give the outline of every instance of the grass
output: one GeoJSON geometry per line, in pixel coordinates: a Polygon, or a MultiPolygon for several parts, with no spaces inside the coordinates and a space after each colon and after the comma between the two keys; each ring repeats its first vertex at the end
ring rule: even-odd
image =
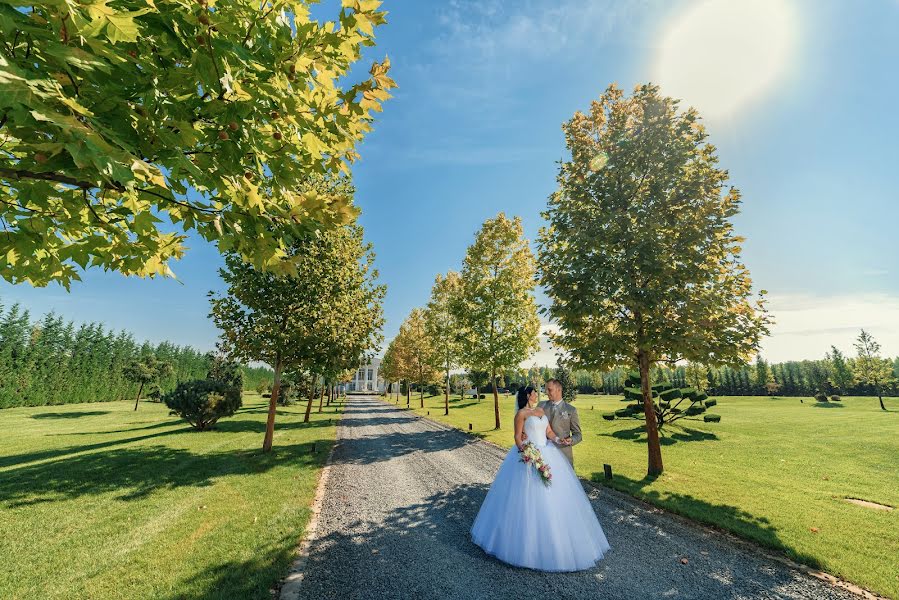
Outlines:
{"type": "MultiPolygon", "coordinates": [[[[578,475],[611,486],[669,510],[724,529],[784,553],[791,558],[842,577],[884,595],[899,598],[899,399],[885,399],[889,412],[880,411],[876,398],[847,397],[840,403],[816,403],[813,399],[753,397],[718,397],[719,404],[709,411],[721,415],[722,421],[716,424],[682,420],[667,430],[663,441],[664,475],[653,480],[646,477],[647,457],[642,422],[630,419],[602,420],[601,414],[625,406],[617,396],[580,396],[576,402],[584,432],[584,441],[574,449],[578,475]],[[844,501],[848,496],[897,507],[889,512],[857,506],[844,501]],[[610,483],[603,480],[603,462],[613,466],[614,477],[610,483]]],[[[413,395],[412,407],[417,412],[467,431],[470,422],[473,434],[510,448],[514,398],[500,396],[503,430],[494,430],[492,394],[482,401],[456,398],[450,402],[450,416],[443,416],[443,396],[425,398],[425,409],[419,409],[419,399],[413,395]]]]}
{"type": "Polygon", "coordinates": [[[248,393],[239,412],[207,432],[196,432],[162,405],[143,402],[136,413],[129,401],[0,410],[0,574],[0,599],[34,598],[181,599],[270,598],[269,589],[286,573],[308,520],[318,474],[334,441],[337,406],[303,424],[303,405],[278,408],[273,452],[260,453],[268,401],[248,393]]]}

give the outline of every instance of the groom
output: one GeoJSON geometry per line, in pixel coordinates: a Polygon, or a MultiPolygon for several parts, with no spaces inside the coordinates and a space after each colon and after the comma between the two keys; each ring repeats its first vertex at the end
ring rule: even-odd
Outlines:
{"type": "Polygon", "coordinates": [[[572,446],[582,441],[582,431],[577,411],[573,406],[562,399],[562,386],[558,379],[549,379],[546,384],[546,392],[549,400],[540,403],[539,407],[543,409],[548,419],[551,428],[555,434],[554,441],[573,466],[573,455],[572,446]]]}

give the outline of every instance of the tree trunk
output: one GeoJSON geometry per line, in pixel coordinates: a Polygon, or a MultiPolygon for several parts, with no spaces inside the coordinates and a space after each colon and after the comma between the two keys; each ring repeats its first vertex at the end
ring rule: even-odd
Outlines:
{"type": "MultiPolygon", "coordinates": [[[[142,392],[144,386],[144,382],[141,382],[135,403],[134,410],[135,411],[139,410],[138,409],[138,405],[142,392]]],[[[881,404],[882,406],[882,402],[881,400],[881,404]]]]}
{"type": "Polygon", "coordinates": [[[424,395],[424,384],[420,382],[420,408],[424,410],[424,399],[423,401],[424,395]]]}
{"type": "Polygon", "coordinates": [[[449,415],[449,407],[448,403],[449,401],[449,397],[450,379],[449,372],[448,369],[446,373],[447,375],[446,379],[445,396],[445,415],[449,415]]]}
{"type": "Polygon", "coordinates": [[[323,386],[322,386],[319,400],[318,413],[321,413],[323,408],[323,403],[325,392],[325,386],[323,381],[323,386]]]}
{"type": "Polygon", "coordinates": [[[275,363],[273,387],[270,399],[263,446],[263,452],[269,452],[272,446],[277,402],[280,393],[281,381],[281,376],[283,365],[280,359],[280,354],[275,363]]]}
{"type": "Polygon", "coordinates": [[[304,418],[304,423],[308,423],[310,419],[311,410],[314,399],[315,393],[315,383],[316,379],[314,375],[311,379],[311,387],[304,418]]]}
{"type": "Polygon", "coordinates": [[[494,401],[495,425],[495,429],[500,430],[500,416],[498,394],[496,379],[496,375],[495,370],[492,374],[493,391],[494,401]]]}
{"type": "Polygon", "coordinates": [[[645,420],[648,442],[648,476],[657,476],[663,472],[663,466],[657,421],[654,409],[651,389],[649,379],[649,356],[647,352],[641,349],[638,353],[638,359],[644,408],[645,420]]]}
{"type": "Polygon", "coordinates": [[[407,402],[407,408],[411,407],[410,406],[411,398],[411,385],[410,387],[408,380],[406,383],[407,392],[406,396],[407,402]]]}
{"type": "Polygon", "coordinates": [[[887,410],[884,404],[882,394],[882,388],[878,386],[878,395],[880,406],[880,407],[883,411],[887,410]]]}

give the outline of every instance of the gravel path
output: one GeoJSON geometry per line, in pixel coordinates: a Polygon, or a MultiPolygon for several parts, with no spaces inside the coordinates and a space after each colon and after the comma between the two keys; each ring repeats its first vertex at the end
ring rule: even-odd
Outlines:
{"type": "Polygon", "coordinates": [[[374,398],[351,398],[341,421],[318,521],[305,566],[298,597],[314,599],[539,598],[598,598],[621,599],[660,598],[753,598],[858,599],[855,595],[765,557],[750,548],[614,493],[585,486],[613,550],[592,570],[568,574],[548,574],[510,567],[489,557],[470,541],[469,530],[505,452],[460,432],[444,428],[374,398]]]}

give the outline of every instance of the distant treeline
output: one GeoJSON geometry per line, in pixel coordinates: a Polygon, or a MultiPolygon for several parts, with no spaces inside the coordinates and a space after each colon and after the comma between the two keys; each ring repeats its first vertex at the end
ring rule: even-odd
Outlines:
{"type": "MultiPolygon", "coordinates": [[[[741,367],[700,368],[706,390],[711,395],[741,396],[754,395],[813,396],[818,393],[854,396],[877,396],[874,386],[858,383],[852,375],[853,359],[832,353],[826,359],[818,360],[791,361],[771,364],[761,359],[741,367]]],[[[579,392],[585,394],[621,394],[627,375],[625,369],[619,368],[603,372],[597,371],[575,370],[571,376],[579,392]]],[[[542,385],[547,379],[558,376],[556,368],[532,366],[529,370],[506,376],[499,386],[516,388],[522,385],[542,385]]],[[[678,387],[694,387],[696,374],[687,365],[674,368],[653,368],[651,374],[653,383],[669,383],[678,387]]],[[[452,389],[458,388],[457,380],[470,387],[473,382],[483,387],[487,385],[486,374],[467,373],[453,376],[452,389]]],[[[899,396],[899,358],[891,359],[894,379],[883,386],[883,394],[887,396],[899,396]]]]}
{"type": "MultiPolygon", "coordinates": [[[[0,303],[0,408],[134,399],[138,386],[124,378],[123,370],[131,360],[151,354],[173,366],[172,374],[158,382],[161,392],[171,391],[179,382],[206,377],[210,357],[190,347],[163,342],[157,345],[136,342],[131,333],[110,331],[101,324],[93,323],[77,326],[52,313],[45,316],[39,321],[32,321],[28,310],[15,303],[6,310],[0,303]]],[[[263,381],[271,380],[271,371],[263,367],[244,367],[244,389],[253,389],[263,381]]]]}
{"type": "MultiPolygon", "coordinates": [[[[850,382],[841,382],[840,386],[834,380],[831,360],[805,360],[771,364],[762,361],[739,368],[724,367],[707,369],[706,377],[709,395],[743,396],[754,395],[812,396],[819,392],[852,396],[876,396],[873,386],[850,382]]],[[[604,373],[597,373],[585,371],[575,371],[573,375],[580,393],[622,394],[626,373],[623,368],[604,373]]],[[[691,387],[686,367],[681,366],[674,368],[653,368],[653,382],[658,383],[669,383],[678,387],[691,387]]],[[[883,388],[884,396],[899,396],[899,386],[894,381],[883,388]]],[[[894,377],[899,379],[899,357],[893,360],[894,377]]]]}

